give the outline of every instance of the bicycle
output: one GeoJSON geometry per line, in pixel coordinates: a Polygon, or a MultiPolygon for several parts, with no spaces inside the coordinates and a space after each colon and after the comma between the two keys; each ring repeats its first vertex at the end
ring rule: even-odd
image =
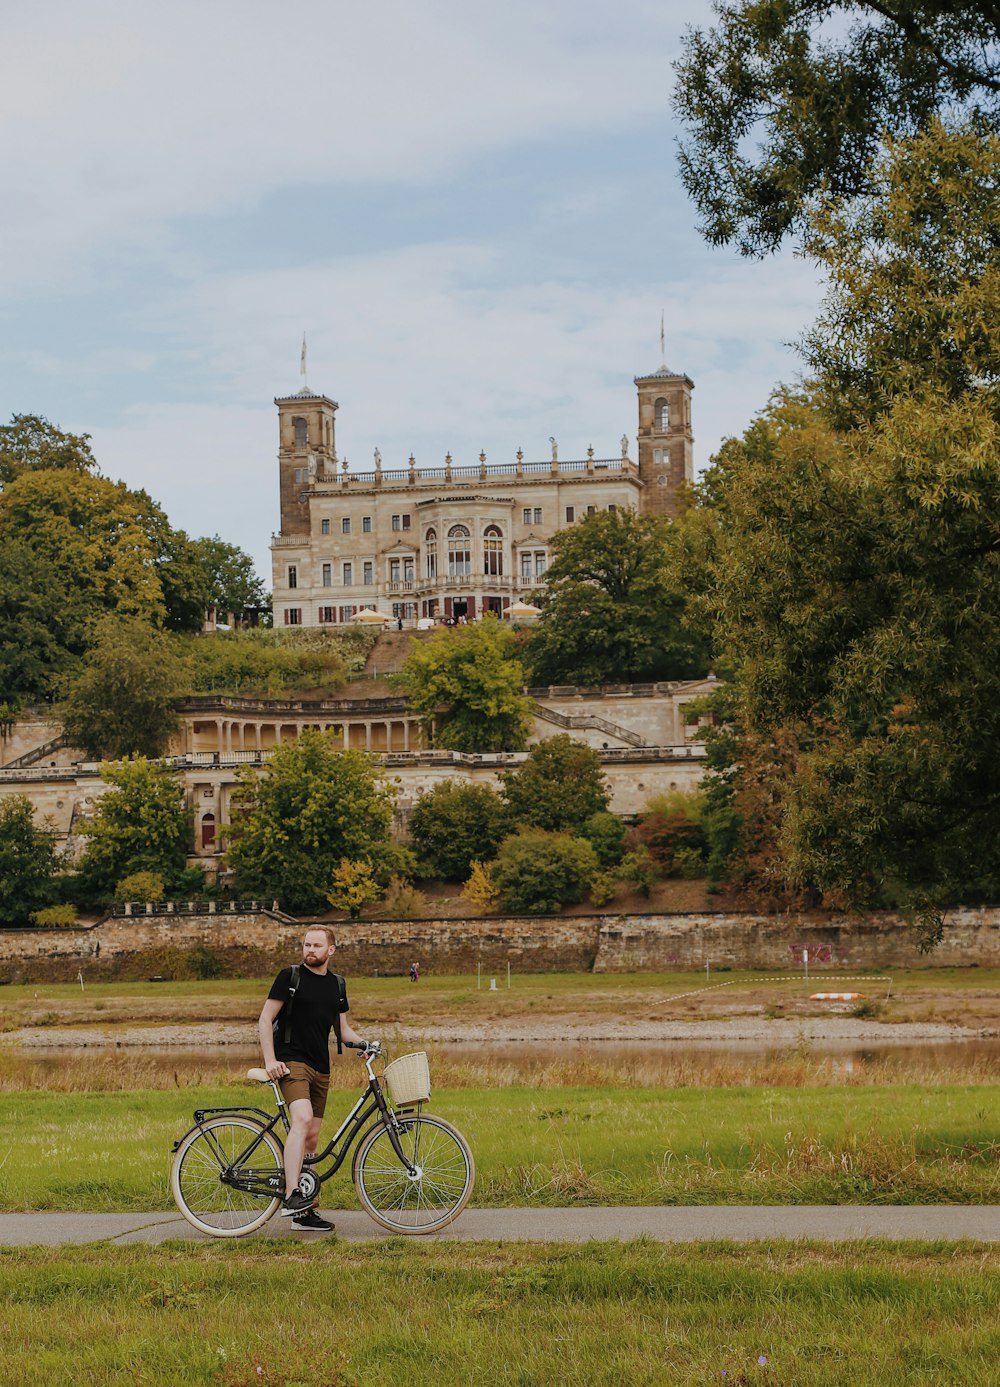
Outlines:
{"type": "MultiPolygon", "coordinates": [[[[368,1085],[324,1150],[306,1159],[298,1185],[304,1194],[315,1197],[323,1184],[340,1169],[358,1138],[352,1162],[352,1180],[363,1208],[378,1224],[394,1233],[415,1235],[434,1233],[456,1219],[470,1199],[475,1176],[474,1157],[463,1135],[443,1119],[421,1112],[430,1089],[424,1057],[426,1084],[392,1096],[393,1075],[388,1075],[389,1099],[372,1064],[382,1053],[379,1041],[358,1046],[368,1074],[368,1085]],[[330,1157],[333,1163],[323,1172],[316,1168],[330,1157]]],[[[278,1109],[273,1114],[251,1106],[196,1109],[193,1126],[175,1145],[170,1179],[173,1196],[184,1218],[198,1230],[215,1237],[243,1237],[261,1228],[280,1207],[284,1195],[283,1140],[291,1130],[287,1107],[278,1085],[262,1068],[250,1068],[247,1078],[271,1087],[278,1109]]]]}

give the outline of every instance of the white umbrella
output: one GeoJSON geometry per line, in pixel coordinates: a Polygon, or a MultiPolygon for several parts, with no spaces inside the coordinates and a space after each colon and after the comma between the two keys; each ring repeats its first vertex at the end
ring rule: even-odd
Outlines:
{"type": "Polygon", "coordinates": [[[509,607],[508,612],[511,617],[520,618],[533,618],[541,615],[541,609],[533,604],[521,601],[516,601],[509,607]]]}
{"type": "Polygon", "coordinates": [[[383,623],[391,621],[392,617],[378,612],[373,609],[365,608],[357,612],[351,619],[353,622],[369,624],[383,623]]]}

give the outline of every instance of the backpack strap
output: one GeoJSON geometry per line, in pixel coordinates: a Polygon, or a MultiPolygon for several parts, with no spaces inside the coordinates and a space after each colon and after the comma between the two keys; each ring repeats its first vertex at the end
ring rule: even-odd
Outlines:
{"type": "Polygon", "coordinates": [[[334,1016],[333,1027],[336,1038],[338,1055],[343,1054],[340,1007],[346,1000],[346,982],[343,976],[334,974],[334,978],[338,986],[338,1001],[334,1016]]]}
{"type": "Polygon", "coordinates": [[[289,994],[284,1006],[284,1020],[283,1037],[285,1045],[289,1045],[291,1041],[291,1023],[294,1000],[299,984],[301,964],[294,964],[291,968],[291,972],[289,984],[289,994]]]}

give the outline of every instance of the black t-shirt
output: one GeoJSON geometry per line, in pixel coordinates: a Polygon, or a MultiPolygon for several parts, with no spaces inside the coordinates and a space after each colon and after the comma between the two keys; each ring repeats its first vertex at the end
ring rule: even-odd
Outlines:
{"type": "MultiPolygon", "coordinates": [[[[342,997],[335,973],[316,974],[302,964],[292,1010],[290,1043],[284,1042],[284,1007],[278,1017],[278,1032],[275,1037],[275,1056],[286,1064],[290,1059],[300,1061],[323,1073],[330,1073],[329,1035],[336,1013],[349,1011],[345,988],[342,997]]],[[[270,989],[269,998],[287,1003],[292,971],[290,966],[281,970],[270,989]]]]}

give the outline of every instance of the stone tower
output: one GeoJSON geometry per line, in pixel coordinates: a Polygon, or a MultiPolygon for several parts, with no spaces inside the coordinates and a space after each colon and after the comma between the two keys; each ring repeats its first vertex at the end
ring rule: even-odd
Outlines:
{"type": "Polygon", "coordinates": [[[691,426],[691,397],[694,383],[685,375],[672,372],[664,365],[655,374],[634,378],[638,393],[638,470],[644,486],[640,507],[643,512],[668,516],[675,516],[680,509],[679,499],[685,485],[693,482],[693,436],[691,426]]]}
{"type": "Polygon", "coordinates": [[[309,514],[305,496],[312,478],[336,475],[335,420],[337,402],[304,388],[294,395],[274,398],[279,414],[280,534],[308,534],[309,514]]]}

